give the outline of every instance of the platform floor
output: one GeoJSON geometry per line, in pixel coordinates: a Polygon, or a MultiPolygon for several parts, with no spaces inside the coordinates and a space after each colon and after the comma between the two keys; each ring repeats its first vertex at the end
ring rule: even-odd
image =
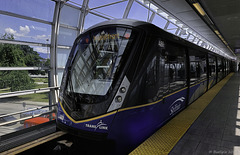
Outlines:
{"type": "Polygon", "coordinates": [[[240,84],[240,74],[236,73],[229,75],[197,100],[186,109],[179,114],[149,138],[131,153],[132,155],[139,154],[153,154],[188,155],[197,154],[195,155],[214,154],[233,154],[240,155],[240,92],[239,86],[240,84]]]}
{"type": "Polygon", "coordinates": [[[170,155],[189,154],[195,154],[199,155],[208,154],[231,154],[240,155],[240,94],[240,88],[239,90],[240,82],[240,74],[235,73],[227,83],[223,87],[221,90],[212,101],[201,114],[185,134],[175,146],[170,153],[170,155]]]}

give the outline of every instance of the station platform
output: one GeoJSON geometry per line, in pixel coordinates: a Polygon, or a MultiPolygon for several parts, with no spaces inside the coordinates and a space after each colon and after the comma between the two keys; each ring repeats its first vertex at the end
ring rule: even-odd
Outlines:
{"type": "Polygon", "coordinates": [[[153,154],[188,155],[197,154],[195,155],[212,154],[240,154],[240,99],[239,95],[240,91],[239,87],[240,83],[240,73],[231,73],[206,93],[180,113],[134,150],[130,153],[131,155],[148,154],[153,154]]]}

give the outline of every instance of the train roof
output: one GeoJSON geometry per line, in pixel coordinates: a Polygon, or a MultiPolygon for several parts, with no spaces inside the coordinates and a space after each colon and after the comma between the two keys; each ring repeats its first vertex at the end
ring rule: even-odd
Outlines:
{"type": "Polygon", "coordinates": [[[187,40],[185,40],[168,32],[165,31],[151,23],[146,22],[133,19],[113,19],[115,20],[110,20],[99,23],[90,27],[86,30],[85,29],[84,33],[93,29],[104,26],[115,25],[119,25],[135,27],[141,28],[143,29],[152,35],[156,35],[154,34],[159,33],[162,35],[164,35],[164,37],[170,39],[170,40],[175,42],[177,41],[178,43],[193,47],[196,49],[196,48],[202,51],[209,52],[214,55],[220,55],[210,51],[192,43],[187,40]]]}
{"type": "Polygon", "coordinates": [[[152,24],[147,22],[146,22],[133,19],[113,19],[115,20],[110,20],[99,23],[88,28],[85,32],[89,30],[94,29],[94,28],[103,26],[108,25],[126,25],[134,27],[142,26],[146,25],[144,26],[152,26],[157,27],[152,24]]]}

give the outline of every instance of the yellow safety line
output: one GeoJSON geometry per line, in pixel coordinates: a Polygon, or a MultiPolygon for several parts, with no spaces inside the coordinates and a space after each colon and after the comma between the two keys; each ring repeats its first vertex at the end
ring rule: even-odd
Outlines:
{"type": "Polygon", "coordinates": [[[193,123],[198,117],[201,113],[206,107],[213,99],[232,76],[235,73],[231,73],[207,92],[189,106],[170,121],[156,132],[150,137],[146,140],[134,150],[129,154],[131,155],[163,155],[168,154],[193,123]]]}
{"type": "Polygon", "coordinates": [[[60,131],[55,133],[54,133],[44,137],[38,139],[28,143],[22,145],[6,151],[1,153],[0,154],[3,155],[14,155],[22,152],[37,146],[47,142],[51,140],[55,139],[67,133],[64,133],[66,132],[60,131]]]}

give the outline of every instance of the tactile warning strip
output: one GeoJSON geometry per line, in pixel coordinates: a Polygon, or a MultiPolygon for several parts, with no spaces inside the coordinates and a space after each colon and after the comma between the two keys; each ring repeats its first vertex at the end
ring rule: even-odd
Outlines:
{"type": "Polygon", "coordinates": [[[175,117],[165,125],[161,128],[145,141],[129,154],[132,155],[163,155],[168,154],[180,139],[185,133],[206,107],[218,93],[221,89],[227,82],[232,76],[235,73],[231,73],[207,92],[175,117]]]}

